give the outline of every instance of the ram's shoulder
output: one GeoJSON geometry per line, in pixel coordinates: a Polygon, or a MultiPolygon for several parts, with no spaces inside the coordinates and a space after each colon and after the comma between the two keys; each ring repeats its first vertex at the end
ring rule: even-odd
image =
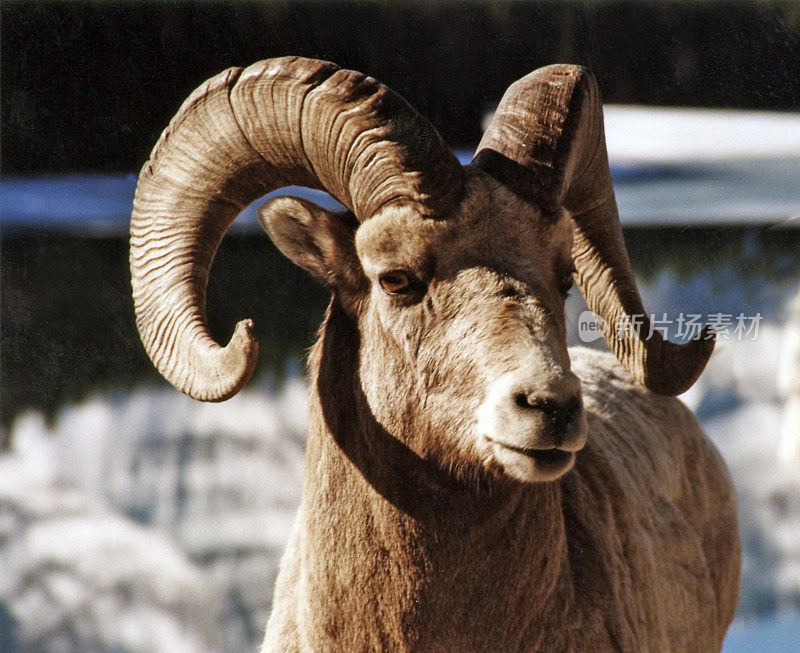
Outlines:
{"type": "Polygon", "coordinates": [[[669,425],[669,432],[675,432],[675,426],[682,425],[681,433],[687,431],[702,434],[702,430],[689,409],[677,398],[655,394],[639,384],[611,353],[578,347],[570,349],[573,370],[582,381],[582,393],[588,414],[603,420],[612,418],[615,430],[629,424],[635,430],[639,430],[644,423],[659,430],[658,424],[669,425]]]}
{"type": "MultiPolygon", "coordinates": [[[[573,370],[582,379],[589,437],[585,448],[578,454],[575,469],[564,478],[566,506],[573,534],[588,531],[604,532],[613,523],[629,563],[648,565],[649,555],[657,557],[662,573],[651,586],[654,596],[661,596],[663,573],[681,581],[686,589],[706,578],[686,596],[699,596],[710,587],[715,595],[718,633],[721,639],[735,612],[741,554],[737,533],[737,513],[734,487],[724,460],[687,407],[678,398],[655,395],[635,382],[610,353],[572,349],[573,370]]],[[[710,596],[689,606],[697,615],[710,606],[710,596]]],[[[664,594],[657,604],[664,605],[675,598],[664,594]]]]}
{"type": "Polygon", "coordinates": [[[610,353],[575,348],[570,350],[573,371],[581,378],[589,437],[588,448],[604,459],[610,468],[633,484],[641,483],[645,492],[655,491],[671,500],[683,503],[689,494],[698,499],[698,494],[710,494],[717,499],[732,492],[728,471],[719,453],[690,410],[680,399],[655,394],[638,384],[610,353]]]}

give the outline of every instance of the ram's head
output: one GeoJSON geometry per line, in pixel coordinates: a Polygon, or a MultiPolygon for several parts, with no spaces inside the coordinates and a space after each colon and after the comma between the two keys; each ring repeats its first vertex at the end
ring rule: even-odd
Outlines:
{"type": "MultiPolygon", "coordinates": [[[[374,418],[393,436],[423,458],[449,469],[472,465],[523,480],[553,480],[568,470],[587,437],[578,378],[571,372],[565,334],[564,299],[574,276],[591,309],[611,328],[627,315],[645,315],[624,245],[609,172],[599,94],[591,75],[581,67],[561,65],[540,69],[509,87],[471,165],[460,166],[433,127],[393,92],[369,77],[319,61],[286,57],[228,71],[208,81],[189,98],[161,138],[141,174],[132,217],[131,266],[138,325],[145,347],[161,373],[179,389],[198,399],[218,401],[234,395],[250,378],[258,352],[250,321],[240,322],[228,347],[220,347],[209,335],[205,314],[205,290],[211,261],[226,230],[244,206],[276,188],[293,184],[326,190],[350,210],[340,215],[291,196],[270,201],[259,211],[263,226],[283,253],[331,287],[337,307],[349,315],[359,334],[358,378],[374,418]]],[[[659,394],[677,394],[688,388],[701,372],[714,344],[704,337],[680,347],[648,334],[647,323],[621,337],[605,333],[612,351],[638,381],[659,394]]]]}

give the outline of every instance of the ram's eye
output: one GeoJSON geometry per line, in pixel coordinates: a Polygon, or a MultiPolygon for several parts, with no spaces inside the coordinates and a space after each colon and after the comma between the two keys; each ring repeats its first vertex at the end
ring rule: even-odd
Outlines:
{"type": "Polygon", "coordinates": [[[401,270],[396,270],[382,274],[379,278],[379,282],[384,292],[394,295],[407,293],[415,287],[415,279],[408,273],[401,270]]]}

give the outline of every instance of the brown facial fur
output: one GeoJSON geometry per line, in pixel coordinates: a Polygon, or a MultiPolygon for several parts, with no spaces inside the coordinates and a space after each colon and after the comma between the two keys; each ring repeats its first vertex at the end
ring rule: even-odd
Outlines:
{"type": "MultiPolygon", "coordinates": [[[[478,410],[496,379],[529,367],[530,384],[542,383],[550,394],[570,372],[565,340],[564,299],[558,288],[571,269],[571,225],[566,214],[555,219],[543,216],[480,170],[471,170],[467,176],[466,195],[455,214],[442,221],[412,219],[401,209],[387,210],[360,226],[356,236],[357,252],[370,283],[369,297],[365,297],[357,320],[362,338],[359,375],[369,403],[378,421],[416,453],[464,479],[503,473],[503,465],[478,425],[478,410]],[[377,281],[381,273],[395,269],[410,271],[428,287],[423,294],[393,297],[382,291],[377,281]]],[[[502,434],[507,440],[527,442],[538,427],[533,416],[510,426],[526,432],[502,434]]],[[[534,469],[525,480],[540,480],[534,469]]],[[[509,389],[508,404],[514,409],[509,389]]]]}

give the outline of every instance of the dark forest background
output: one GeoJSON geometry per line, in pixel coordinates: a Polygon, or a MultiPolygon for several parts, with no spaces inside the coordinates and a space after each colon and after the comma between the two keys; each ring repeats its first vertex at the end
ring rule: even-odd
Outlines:
{"type": "Polygon", "coordinates": [[[243,66],[263,58],[291,54],[325,59],[370,74],[392,87],[434,123],[452,146],[471,146],[479,140],[481,118],[511,82],[539,66],[557,62],[587,64],[597,75],[606,102],[777,109],[797,109],[800,104],[800,3],[791,1],[705,2],[645,1],[521,1],[345,2],[265,0],[261,2],[61,2],[2,2],[2,152],[0,173],[10,175],[49,171],[135,171],[142,165],[158,135],[189,93],[208,77],[230,66],[243,66]]]}
{"type": "MultiPolygon", "coordinates": [[[[68,172],[137,173],[160,133],[186,96],[208,77],[228,67],[286,54],[322,58],[371,74],[399,92],[434,123],[452,146],[474,147],[480,136],[482,118],[510,83],[539,66],[556,62],[580,63],[593,68],[607,102],[797,110],[800,105],[800,2],[586,2],[326,2],[322,1],[89,3],[7,2],[0,3],[0,84],[1,116],[0,171],[4,176],[68,172]]],[[[139,342],[134,323],[124,238],[85,239],[40,232],[2,237],[2,346],[0,434],[18,412],[32,405],[52,413],[65,401],[78,399],[100,388],[123,391],[143,378],[159,382],[139,342]]],[[[294,363],[311,341],[328,293],[280,256],[265,236],[231,236],[224,241],[210,281],[208,296],[212,332],[225,343],[237,319],[254,317],[261,343],[261,370],[277,372],[294,363]]],[[[625,232],[633,260],[651,263],[678,250],[691,261],[710,261],[729,245],[737,256],[753,239],[749,231],[683,229],[681,233],[644,230],[625,232]]],[[[799,246],[783,232],[756,235],[789,248],[799,246]]]]}

